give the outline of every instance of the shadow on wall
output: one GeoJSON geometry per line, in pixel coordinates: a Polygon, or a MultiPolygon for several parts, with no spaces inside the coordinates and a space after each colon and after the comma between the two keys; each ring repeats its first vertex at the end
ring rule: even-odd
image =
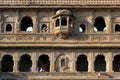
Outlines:
{"type": "Polygon", "coordinates": [[[27,73],[13,73],[5,72],[1,72],[0,75],[0,80],[16,80],[20,79],[23,80],[23,79],[27,80],[28,79],[29,80],[26,74],[27,73]]]}

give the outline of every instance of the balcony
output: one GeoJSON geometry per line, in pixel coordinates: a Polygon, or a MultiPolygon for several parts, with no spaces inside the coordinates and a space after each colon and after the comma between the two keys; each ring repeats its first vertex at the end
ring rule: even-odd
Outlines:
{"type": "Polygon", "coordinates": [[[95,7],[101,6],[105,6],[103,7],[108,6],[120,6],[120,0],[1,0],[0,2],[0,6],[20,6],[18,7],[23,6],[36,6],[40,7],[41,6],[45,6],[45,5],[53,7],[54,6],[59,6],[63,5],[68,6],[97,6],[95,7]]]}

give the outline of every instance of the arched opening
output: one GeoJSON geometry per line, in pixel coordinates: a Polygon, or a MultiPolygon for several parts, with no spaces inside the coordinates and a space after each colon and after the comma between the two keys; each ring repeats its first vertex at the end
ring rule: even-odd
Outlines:
{"type": "Polygon", "coordinates": [[[50,70],[50,64],[49,57],[46,55],[41,55],[39,58],[38,62],[37,63],[38,69],[37,67],[38,72],[49,72],[50,70]]]}
{"type": "Polygon", "coordinates": [[[113,63],[113,71],[116,72],[120,72],[120,55],[116,55],[114,58],[113,63]]]}
{"type": "Polygon", "coordinates": [[[57,19],[56,22],[56,27],[60,26],[59,25],[59,19],[57,19]]]}
{"type": "Polygon", "coordinates": [[[66,64],[65,60],[66,59],[61,59],[61,66],[65,66],[65,62],[66,64]]]}
{"type": "Polygon", "coordinates": [[[106,26],[105,21],[103,17],[98,17],[95,19],[94,26],[95,27],[94,30],[96,29],[96,31],[94,32],[100,31],[104,31],[106,26]]]}
{"type": "Polygon", "coordinates": [[[82,72],[87,72],[88,70],[88,64],[87,57],[85,55],[82,55],[78,56],[76,63],[76,70],[82,72]]]}
{"type": "Polygon", "coordinates": [[[97,72],[103,71],[102,72],[106,71],[106,64],[105,57],[102,55],[98,55],[95,60],[94,65],[94,70],[97,72]]]}
{"type": "Polygon", "coordinates": [[[86,29],[85,25],[83,24],[81,24],[79,28],[79,32],[81,33],[85,33],[86,29]]]}
{"type": "Polygon", "coordinates": [[[116,32],[120,31],[120,25],[118,24],[115,25],[115,30],[116,32]]]}
{"type": "Polygon", "coordinates": [[[45,33],[49,30],[47,30],[47,25],[45,24],[44,23],[41,27],[41,33],[45,33]]]}
{"type": "Polygon", "coordinates": [[[21,31],[32,31],[33,25],[32,19],[29,17],[28,16],[24,17],[21,21],[20,28],[21,31]]]}
{"type": "Polygon", "coordinates": [[[22,55],[19,62],[19,71],[22,72],[31,72],[32,63],[31,58],[29,55],[25,54],[26,55],[22,55]]]}
{"type": "Polygon", "coordinates": [[[10,32],[11,30],[12,32],[12,28],[11,24],[7,24],[6,27],[6,31],[10,32]]]}
{"type": "Polygon", "coordinates": [[[62,26],[66,26],[67,24],[67,19],[66,18],[62,18],[61,23],[62,26]]]}
{"type": "Polygon", "coordinates": [[[1,63],[1,71],[4,72],[12,72],[13,71],[13,67],[14,63],[12,56],[8,55],[4,55],[6,56],[3,56],[1,63]]]}

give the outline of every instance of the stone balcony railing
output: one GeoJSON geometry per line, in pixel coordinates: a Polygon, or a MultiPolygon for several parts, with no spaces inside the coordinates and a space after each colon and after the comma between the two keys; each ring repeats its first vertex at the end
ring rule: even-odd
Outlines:
{"type": "Polygon", "coordinates": [[[119,46],[120,46],[120,35],[118,34],[78,34],[80,35],[76,34],[71,35],[66,39],[60,39],[59,36],[55,36],[54,34],[0,34],[0,46],[19,46],[17,47],[22,46],[74,46],[72,47],[76,46],[74,47],[78,46],[76,47],[83,46],[105,46],[109,47],[110,46],[114,47],[114,45],[119,46]]]}
{"type": "Polygon", "coordinates": [[[89,6],[92,5],[90,6],[94,5],[92,6],[97,5],[97,6],[100,5],[104,5],[102,6],[106,5],[111,6],[112,5],[116,6],[120,5],[120,0],[0,0],[0,5],[35,5],[33,6],[42,5],[57,5],[55,6],[60,5],[66,5],[70,6],[71,5],[76,5],[74,6],[79,5],[87,5],[89,6]]]}

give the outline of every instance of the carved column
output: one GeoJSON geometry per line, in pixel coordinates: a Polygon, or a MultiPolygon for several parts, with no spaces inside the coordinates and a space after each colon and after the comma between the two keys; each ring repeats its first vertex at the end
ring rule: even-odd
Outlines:
{"type": "Polygon", "coordinates": [[[108,53],[110,54],[107,54],[105,59],[106,61],[106,72],[113,72],[112,68],[113,69],[112,63],[113,59],[112,57],[112,53],[108,53]]]}
{"type": "Polygon", "coordinates": [[[54,53],[51,53],[51,56],[49,60],[50,60],[50,72],[55,72],[55,64],[54,53]]]}
{"type": "Polygon", "coordinates": [[[111,16],[107,16],[109,17],[105,17],[106,28],[105,32],[106,30],[106,33],[111,33],[112,31],[112,27],[111,23],[112,25],[111,20],[111,16]]]}
{"type": "Polygon", "coordinates": [[[33,31],[31,32],[36,33],[38,32],[38,24],[37,17],[34,17],[33,20],[33,31]]]}
{"type": "Polygon", "coordinates": [[[93,53],[90,53],[90,54],[88,58],[88,72],[94,72],[94,57],[93,53]]]}
{"type": "Polygon", "coordinates": [[[72,72],[76,72],[76,64],[77,58],[75,57],[75,53],[72,53],[72,59],[71,57],[72,62],[71,60],[72,64],[72,72]]]}
{"type": "Polygon", "coordinates": [[[37,56],[36,58],[36,53],[33,53],[32,56],[32,72],[37,72],[37,68],[36,70],[37,66],[37,58],[36,60],[37,56]]]}
{"type": "Polygon", "coordinates": [[[18,72],[18,59],[17,54],[16,52],[13,58],[14,61],[13,72],[18,72]]]}

